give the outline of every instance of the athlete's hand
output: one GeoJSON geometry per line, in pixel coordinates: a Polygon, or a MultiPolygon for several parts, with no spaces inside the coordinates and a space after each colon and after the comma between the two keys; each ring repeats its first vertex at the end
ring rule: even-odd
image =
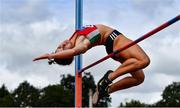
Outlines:
{"type": "Polygon", "coordinates": [[[42,55],[33,59],[33,61],[36,61],[44,59],[50,59],[50,54],[46,54],[42,55]]]}

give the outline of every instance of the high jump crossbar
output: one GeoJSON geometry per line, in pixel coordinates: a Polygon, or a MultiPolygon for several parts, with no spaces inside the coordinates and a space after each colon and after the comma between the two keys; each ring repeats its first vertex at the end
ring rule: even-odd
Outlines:
{"type": "Polygon", "coordinates": [[[161,25],[158,27],[145,34],[139,38],[133,41],[132,42],[125,45],[119,49],[102,58],[95,62],[83,68],[79,71],[79,75],[80,74],[86,70],[104,61],[117,54],[130,47],[149,37],[158,32],[169,26],[174,23],[178,21],[179,19],[180,21],[180,15],[177,16],[161,25]]]}

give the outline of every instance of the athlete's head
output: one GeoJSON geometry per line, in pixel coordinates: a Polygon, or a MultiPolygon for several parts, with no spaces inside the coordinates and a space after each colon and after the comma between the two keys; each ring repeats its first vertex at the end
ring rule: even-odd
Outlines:
{"type": "Polygon", "coordinates": [[[74,57],[70,58],[66,58],[62,59],[54,59],[54,63],[55,62],[60,65],[70,65],[74,59],[74,57]]]}
{"type": "MultiPolygon", "coordinates": [[[[69,57],[71,58],[56,59],[52,60],[49,61],[49,64],[52,64],[54,62],[60,65],[70,65],[74,59],[74,57],[69,57]]],[[[60,47],[57,48],[55,52],[56,53],[61,52],[61,51],[73,48],[73,46],[72,42],[71,42],[67,40],[63,42],[60,46],[60,47]]]]}

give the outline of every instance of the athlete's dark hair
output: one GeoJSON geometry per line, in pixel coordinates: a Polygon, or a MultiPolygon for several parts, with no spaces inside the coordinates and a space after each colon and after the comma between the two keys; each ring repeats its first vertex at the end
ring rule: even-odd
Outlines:
{"type": "Polygon", "coordinates": [[[53,59],[48,61],[50,62],[48,62],[50,65],[54,63],[55,65],[55,63],[61,65],[70,65],[74,59],[74,57],[70,58],[66,58],[62,59],[53,59]]]}

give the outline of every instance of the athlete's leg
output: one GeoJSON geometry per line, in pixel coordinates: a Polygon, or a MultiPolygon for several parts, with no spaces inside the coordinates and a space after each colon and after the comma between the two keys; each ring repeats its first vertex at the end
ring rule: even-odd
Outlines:
{"type": "MultiPolygon", "coordinates": [[[[145,54],[145,52],[137,45],[135,45],[121,52],[116,55],[117,60],[121,62],[123,64],[113,72],[107,72],[103,77],[98,83],[96,92],[93,97],[94,103],[98,102],[99,99],[103,97],[107,96],[108,92],[112,93],[113,92],[122,89],[128,88],[139,84],[143,82],[144,78],[144,75],[142,69],[149,65],[150,61],[149,57],[145,54]],[[114,84],[116,85],[110,87],[110,90],[109,87],[110,83],[118,77],[127,73],[131,73],[132,77],[127,77],[120,81],[116,83],[114,84]],[[108,90],[109,88],[109,92],[108,90]]],[[[120,36],[115,39],[114,43],[113,47],[114,45],[113,51],[115,51],[119,49],[124,46],[124,45],[132,41],[128,39],[124,36],[120,36]]]]}
{"type": "Polygon", "coordinates": [[[110,93],[120,90],[128,88],[139,85],[140,84],[144,81],[144,76],[145,78],[143,71],[141,70],[137,70],[139,71],[129,73],[132,75],[128,77],[126,77],[112,84],[109,88],[109,93],[110,93]]]}
{"type": "Polygon", "coordinates": [[[148,57],[146,57],[140,60],[133,58],[128,59],[122,63],[122,65],[118,67],[115,71],[110,74],[109,73],[109,77],[108,78],[112,81],[116,79],[118,77],[124,74],[128,73],[132,73],[139,70],[144,68],[149,65],[150,61],[148,57]]]}
{"type": "Polygon", "coordinates": [[[145,59],[138,60],[134,58],[131,58],[124,61],[120,67],[113,72],[109,72],[109,71],[101,78],[97,85],[97,89],[96,92],[93,97],[93,100],[96,100],[92,103],[96,103],[100,98],[108,96],[109,92],[111,92],[110,93],[118,90],[127,88],[138,85],[138,84],[142,83],[144,79],[144,75],[142,69],[148,65],[149,63],[149,58],[147,57],[143,58],[145,59]],[[127,73],[131,73],[132,77],[127,77],[121,81],[117,83],[109,89],[109,86],[113,80],[122,75],[127,73]]]}
{"type": "Polygon", "coordinates": [[[105,96],[105,97],[109,95],[108,94],[112,93],[116,91],[128,88],[141,84],[144,80],[144,74],[142,70],[139,70],[137,71],[129,73],[132,75],[128,77],[126,77],[112,84],[108,87],[108,83],[107,83],[106,87],[103,85],[105,84],[101,85],[100,84],[101,80],[102,82],[102,79],[105,80],[104,82],[109,82],[108,81],[106,77],[103,77],[100,81],[99,83],[98,81],[98,85],[96,91],[93,96],[93,104],[96,104],[99,100],[100,99],[105,96]],[[106,89],[102,90],[102,88],[104,88],[106,89]],[[100,90],[97,89],[99,88],[100,90]]]}

